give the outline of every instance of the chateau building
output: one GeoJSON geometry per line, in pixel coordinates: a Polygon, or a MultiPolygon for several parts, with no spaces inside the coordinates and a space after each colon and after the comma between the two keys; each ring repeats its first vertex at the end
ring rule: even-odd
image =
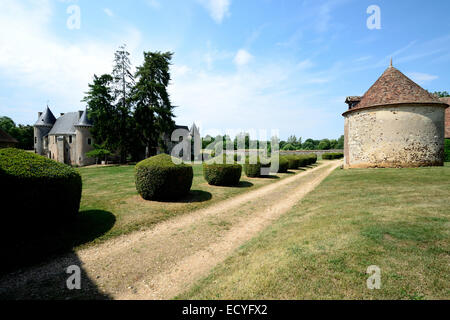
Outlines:
{"type": "Polygon", "coordinates": [[[48,106],[44,113],[39,112],[37,121],[34,125],[34,147],[35,153],[42,155],[59,162],[71,165],[85,166],[95,163],[95,159],[86,156],[86,152],[93,150],[93,140],[90,131],[92,125],[87,116],[87,110],[62,114],[56,119],[48,106]]]}

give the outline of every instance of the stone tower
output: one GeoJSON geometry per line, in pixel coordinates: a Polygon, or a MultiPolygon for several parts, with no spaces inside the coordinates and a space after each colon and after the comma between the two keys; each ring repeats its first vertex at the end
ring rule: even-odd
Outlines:
{"type": "Polygon", "coordinates": [[[352,96],[347,98],[346,102],[350,107],[343,115],[345,119],[344,136],[344,168],[396,167],[443,166],[444,154],[444,114],[448,105],[415,83],[391,65],[365,94],[361,97],[352,96]]]}
{"type": "Polygon", "coordinates": [[[47,155],[48,149],[48,138],[47,136],[50,131],[55,123],[56,119],[51,111],[47,105],[46,111],[44,113],[40,112],[38,114],[38,119],[34,126],[34,145],[35,153],[42,155],[47,155]]]}
{"type": "Polygon", "coordinates": [[[93,150],[93,140],[90,131],[91,127],[92,129],[92,124],[87,115],[87,110],[83,111],[85,112],[80,111],[78,112],[82,113],[78,122],[75,126],[76,134],[76,152],[77,156],[76,163],[80,166],[84,166],[96,163],[94,159],[86,156],[86,152],[93,150]]]}

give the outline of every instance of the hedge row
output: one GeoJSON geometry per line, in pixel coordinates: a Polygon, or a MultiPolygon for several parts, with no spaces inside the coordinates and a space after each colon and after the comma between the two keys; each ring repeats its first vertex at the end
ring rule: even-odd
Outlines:
{"type": "MultiPolygon", "coordinates": [[[[193,170],[191,166],[184,164],[175,165],[172,161],[171,155],[161,154],[139,162],[136,166],[136,186],[137,190],[142,197],[147,200],[174,199],[182,196],[188,193],[192,185],[193,175],[193,170]]],[[[260,177],[263,171],[283,173],[290,169],[296,169],[300,166],[306,166],[317,162],[317,155],[304,155],[280,156],[278,169],[272,168],[272,163],[266,161],[262,161],[258,158],[257,163],[251,163],[250,158],[246,157],[245,162],[243,167],[237,163],[238,155],[234,155],[234,160],[231,164],[225,155],[219,155],[208,160],[203,163],[203,174],[205,179],[210,185],[227,186],[237,185],[240,180],[243,168],[247,177],[260,177]]]]}
{"type": "Polygon", "coordinates": [[[445,160],[443,161],[448,162],[450,162],[450,139],[445,139],[444,145],[445,147],[444,155],[445,153],[445,160]]]}
{"type": "Polygon", "coordinates": [[[297,169],[300,167],[305,167],[309,165],[311,165],[317,162],[317,155],[313,154],[307,154],[303,155],[289,155],[284,157],[288,162],[288,168],[291,169],[297,169]]]}
{"type": "Polygon", "coordinates": [[[174,164],[170,155],[165,154],[162,154],[146,159],[138,163],[135,168],[135,178],[136,188],[139,194],[146,200],[171,200],[179,198],[189,193],[193,179],[193,170],[192,166],[184,164],[174,164]]]}
{"type": "Polygon", "coordinates": [[[322,159],[327,160],[340,159],[344,157],[344,154],[342,153],[325,153],[322,155],[322,159]]]}
{"type": "Polygon", "coordinates": [[[79,210],[82,190],[82,182],[80,174],[74,169],[69,166],[30,152],[13,148],[0,149],[0,194],[2,207],[7,210],[1,218],[9,220],[20,221],[21,225],[37,223],[54,224],[77,215],[79,210]]]}
{"type": "Polygon", "coordinates": [[[240,179],[242,174],[242,166],[234,161],[233,163],[230,163],[225,155],[221,155],[223,156],[218,156],[208,161],[203,163],[203,174],[205,179],[210,185],[223,186],[231,186],[239,184],[240,179]]]}

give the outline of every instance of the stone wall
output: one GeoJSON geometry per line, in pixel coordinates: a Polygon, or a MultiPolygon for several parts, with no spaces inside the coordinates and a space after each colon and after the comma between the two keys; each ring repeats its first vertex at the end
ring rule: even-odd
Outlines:
{"type": "MultiPolygon", "coordinates": [[[[332,149],[330,150],[292,150],[288,151],[280,150],[280,155],[296,155],[311,154],[315,154],[319,157],[325,153],[342,153],[345,151],[342,149],[332,149]]],[[[247,156],[250,153],[257,152],[257,150],[246,151],[247,156]]],[[[232,153],[236,151],[228,151],[224,150],[226,154],[231,152],[232,153]]]]}
{"type": "Polygon", "coordinates": [[[344,167],[349,168],[386,167],[409,167],[443,165],[444,149],[444,107],[437,105],[392,105],[358,110],[345,114],[345,152],[344,167]]]}

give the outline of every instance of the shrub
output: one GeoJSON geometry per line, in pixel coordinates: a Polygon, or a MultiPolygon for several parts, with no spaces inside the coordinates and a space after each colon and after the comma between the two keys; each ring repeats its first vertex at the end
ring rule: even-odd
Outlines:
{"type": "Polygon", "coordinates": [[[77,215],[79,210],[82,190],[82,182],[80,174],[74,169],[67,165],[60,163],[39,155],[22,150],[12,148],[0,149],[0,188],[1,204],[4,211],[7,207],[10,212],[4,212],[3,218],[20,222],[23,227],[37,223],[50,224],[55,224],[77,215]]]}
{"type": "Polygon", "coordinates": [[[304,154],[306,155],[301,155],[299,156],[300,160],[300,167],[307,167],[305,166],[311,165],[317,162],[317,155],[315,154],[304,154]]]}
{"type": "Polygon", "coordinates": [[[149,158],[138,163],[135,168],[135,178],[136,188],[139,194],[146,200],[170,200],[179,198],[189,193],[193,179],[193,171],[192,166],[185,164],[174,164],[170,155],[164,154],[160,154],[149,158]]]}
{"type": "Polygon", "coordinates": [[[445,144],[444,142],[445,150],[445,160],[443,161],[447,162],[450,162],[450,139],[445,139],[445,144]]]}
{"type": "Polygon", "coordinates": [[[307,155],[298,155],[296,156],[299,162],[299,167],[306,167],[310,163],[309,159],[307,155]]]}
{"type": "Polygon", "coordinates": [[[290,155],[285,157],[285,158],[288,162],[288,169],[298,169],[298,168],[300,165],[300,161],[298,157],[299,156],[294,155],[290,155]]]}
{"type": "Polygon", "coordinates": [[[277,171],[277,173],[285,173],[287,172],[289,167],[289,163],[286,157],[282,156],[280,156],[279,159],[279,167],[277,171]]]}
{"type": "Polygon", "coordinates": [[[213,161],[203,163],[203,174],[205,179],[210,185],[225,186],[229,186],[236,185],[239,183],[242,173],[242,165],[234,163],[230,164],[225,162],[225,156],[222,163],[224,164],[214,162],[218,158],[211,160],[213,161]]]}
{"type": "Polygon", "coordinates": [[[245,163],[244,166],[244,171],[247,177],[259,177],[261,174],[261,163],[259,162],[255,164],[245,163]]]}
{"type": "MultiPolygon", "coordinates": [[[[251,160],[248,156],[245,158],[244,171],[247,177],[260,177],[261,175],[261,169],[263,166],[260,161],[260,159],[258,159],[257,158],[256,163],[249,163],[251,162],[255,162],[255,158],[250,161],[251,160]]],[[[266,163],[265,166],[266,167],[267,167],[266,163]]],[[[270,163],[269,166],[270,168],[270,163]]]]}
{"type": "Polygon", "coordinates": [[[344,157],[344,154],[342,153],[325,153],[322,155],[322,159],[327,160],[340,159],[344,157]]]}

